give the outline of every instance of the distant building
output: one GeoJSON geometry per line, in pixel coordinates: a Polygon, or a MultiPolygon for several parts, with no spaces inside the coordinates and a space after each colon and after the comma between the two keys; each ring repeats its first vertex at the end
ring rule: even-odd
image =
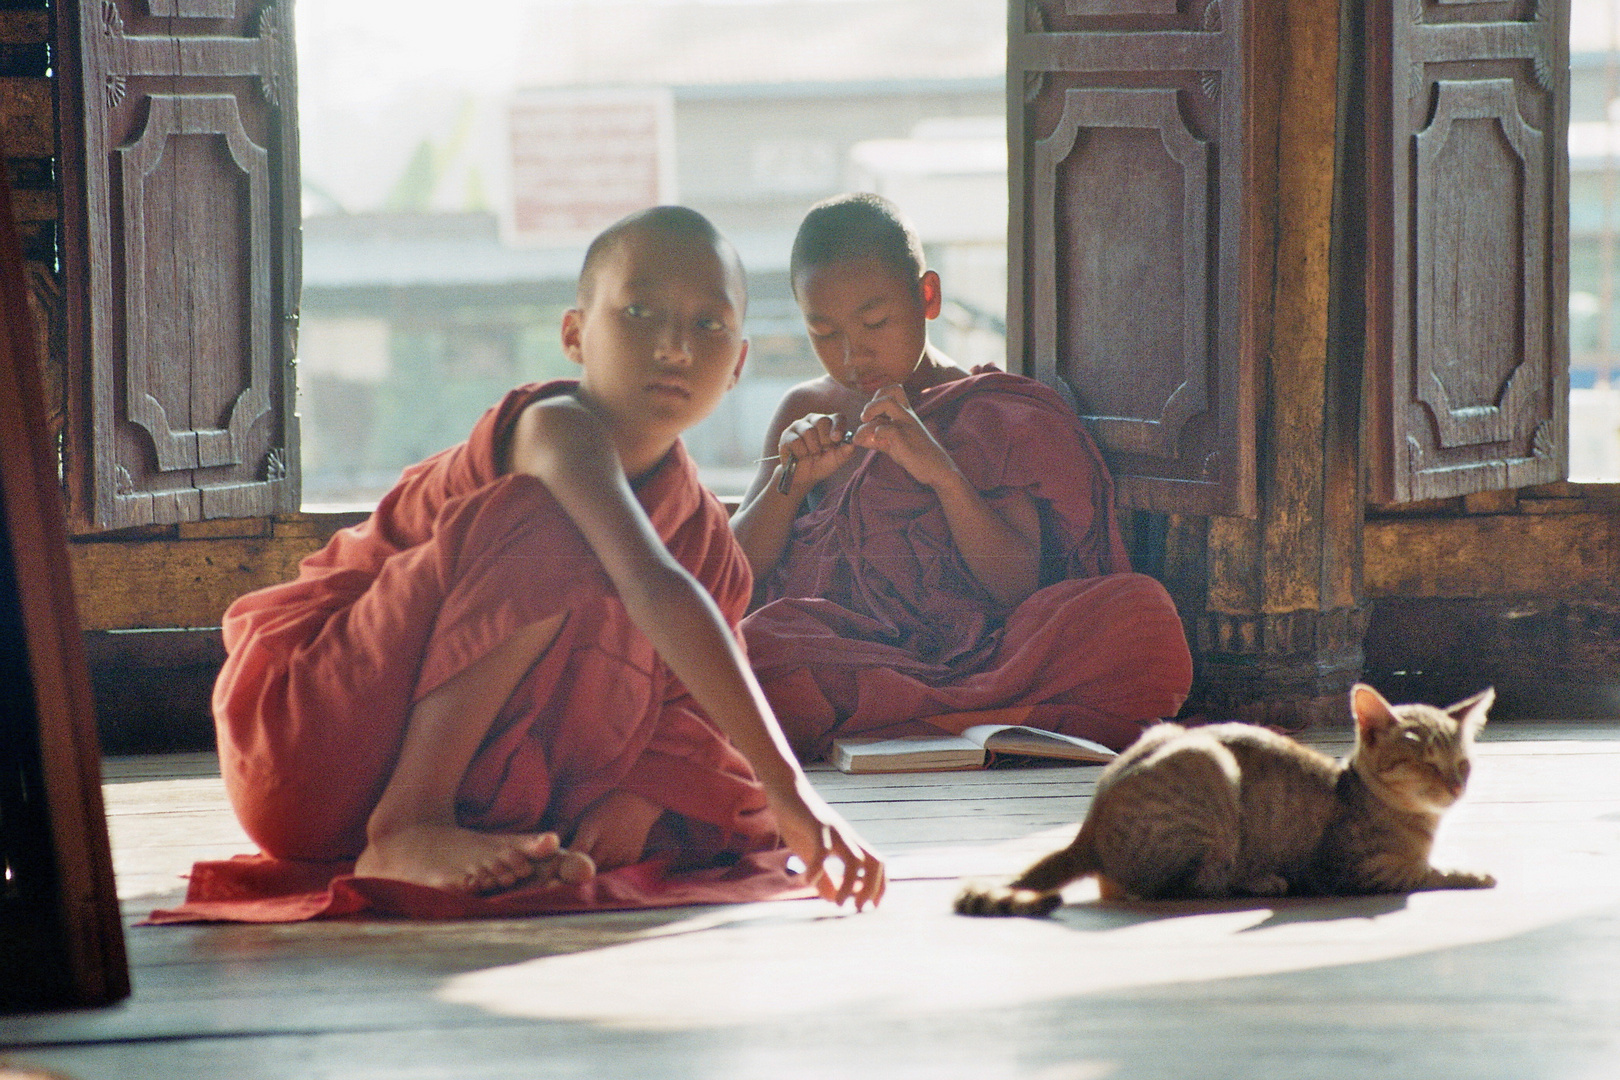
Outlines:
{"type": "MultiPolygon", "coordinates": [[[[708,482],[722,492],[738,493],[760,457],[766,424],[786,387],[820,372],[806,340],[785,272],[792,234],[809,203],[839,191],[870,188],[893,196],[916,221],[951,302],[935,332],[938,343],[964,363],[1004,362],[1006,183],[1001,77],[873,82],[687,85],[670,88],[674,165],[671,197],[706,212],[738,247],[750,276],[750,360],[741,383],[687,441],[708,482]]],[[[518,380],[570,375],[557,339],[558,321],[570,302],[583,248],[583,236],[564,246],[538,246],[515,227],[510,207],[463,213],[315,213],[306,218],[300,381],[305,450],[305,504],[370,502],[396,477],[400,468],[461,438],[480,410],[518,380]]]]}

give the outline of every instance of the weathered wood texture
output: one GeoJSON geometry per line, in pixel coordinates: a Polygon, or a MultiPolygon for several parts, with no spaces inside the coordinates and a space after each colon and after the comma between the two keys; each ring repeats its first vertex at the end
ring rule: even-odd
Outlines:
{"type": "Polygon", "coordinates": [[[1008,116],[1011,163],[1009,362],[1015,369],[1069,389],[1112,466],[1122,505],[1168,512],[1254,514],[1257,505],[1254,466],[1255,379],[1272,303],[1270,239],[1277,93],[1273,44],[1279,20],[1269,0],[1219,0],[1206,4],[1079,5],[1051,0],[1010,2],[1008,116]]]}
{"type": "MultiPolygon", "coordinates": [[[[811,781],[890,858],[896,881],[878,912],[840,917],[822,901],[453,923],[364,922],[285,926],[132,927],[137,995],[122,1009],[0,1019],[0,1042],[12,1064],[55,1067],[80,1080],[376,1074],[469,1080],[535,1076],[730,1078],[973,1077],[982,1080],[1250,1080],[1257,1076],[1454,1080],[1612,1076],[1620,1062],[1620,832],[1613,776],[1620,763],[1617,725],[1497,725],[1486,726],[1468,796],[1443,825],[1437,855],[1444,864],[1488,870],[1502,879],[1494,890],[1381,897],[1210,904],[1102,904],[1082,885],[1050,920],[968,920],[948,910],[960,875],[1007,875],[1069,839],[1097,768],[879,777],[812,772],[811,781]]],[[[131,917],[175,897],[190,858],[225,855],[242,844],[209,757],[109,761],[107,798],[125,902],[131,917]]],[[[1335,754],[1346,748],[1342,729],[1310,740],[1335,754]]]]}
{"type": "Polygon", "coordinates": [[[1343,711],[1343,690],[1361,669],[1360,638],[1366,617],[1361,602],[1358,333],[1345,334],[1345,311],[1356,311],[1354,269],[1360,265],[1359,188],[1339,162],[1360,152],[1339,120],[1360,69],[1340,26],[1357,13],[1355,5],[1297,4],[1275,19],[1256,65],[1268,73],[1263,85],[1288,106],[1259,110],[1243,134],[1256,155],[1266,151],[1276,170],[1269,183],[1246,188],[1244,207],[1270,248],[1247,300],[1259,337],[1256,410],[1265,420],[1265,436],[1251,450],[1256,469],[1257,507],[1253,517],[1173,515],[1167,522],[1164,577],[1186,615],[1197,664],[1194,706],[1221,715],[1249,715],[1263,698],[1294,712],[1318,702],[1329,716],[1343,711]]]}
{"type": "Polygon", "coordinates": [[[99,758],[84,653],[73,598],[54,457],[47,438],[35,335],[31,328],[23,258],[12,223],[8,191],[0,185],[0,516],[4,548],[0,554],[0,807],[0,948],[6,973],[0,984],[0,1008],[106,1004],[128,995],[129,982],[97,769],[99,758]]]}
{"type": "Polygon", "coordinates": [[[1425,503],[1368,520],[1366,534],[1366,584],[1373,611],[1365,643],[1367,678],[1393,693],[1430,699],[1456,698],[1489,682],[1499,689],[1499,710],[1511,715],[1603,716],[1620,709],[1620,487],[1561,483],[1425,503]]]}
{"type": "Polygon", "coordinates": [[[69,399],[89,407],[70,419],[68,476],[75,526],[81,531],[290,511],[298,507],[298,444],[292,363],[298,298],[300,217],[291,4],[182,6],[165,15],[131,0],[79,6],[76,34],[64,31],[56,39],[65,52],[62,108],[82,129],[64,127],[65,265],[69,271],[67,371],[80,382],[69,399]]]}
{"type": "Polygon", "coordinates": [[[199,523],[72,545],[74,573],[85,631],[155,628],[217,627],[226,605],[245,592],[296,577],[298,561],[320,548],[335,530],[363,519],[361,514],[296,514],[267,518],[249,518],[199,523]]]}
{"type": "Polygon", "coordinates": [[[1567,0],[1519,0],[1498,4],[1420,0],[1415,4],[1368,5],[1369,220],[1373,239],[1368,281],[1369,476],[1372,496],[1382,503],[1430,498],[1558,480],[1567,470],[1568,10],[1567,0]]]}

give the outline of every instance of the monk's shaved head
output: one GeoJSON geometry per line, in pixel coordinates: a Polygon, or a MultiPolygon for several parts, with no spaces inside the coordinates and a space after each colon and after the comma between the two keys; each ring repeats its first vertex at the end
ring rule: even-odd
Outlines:
{"type": "Polygon", "coordinates": [[[592,241],[586,252],[578,283],[576,305],[582,309],[588,306],[601,266],[619,247],[627,237],[637,234],[680,242],[694,242],[708,245],[718,254],[729,276],[734,276],[740,295],[746,298],[744,269],[735,248],[703,214],[684,206],[664,205],[632,213],[607,228],[592,241]]]}
{"type": "Polygon", "coordinates": [[[856,193],[835,196],[812,205],[800,226],[790,255],[790,279],[796,291],[801,273],[833,264],[874,258],[914,287],[927,268],[921,242],[914,228],[894,203],[874,193],[856,193]]]}

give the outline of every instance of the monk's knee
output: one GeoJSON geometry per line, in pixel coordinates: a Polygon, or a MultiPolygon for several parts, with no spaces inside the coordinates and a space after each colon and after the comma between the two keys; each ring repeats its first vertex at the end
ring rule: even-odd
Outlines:
{"type": "Polygon", "coordinates": [[[318,791],[294,782],[247,782],[227,776],[227,790],[241,827],[263,853],[281,859],[308,861],[338,861],[356,858],[365,847],[365,827],[370,809],[357,801],[357,793],[349,789],[318,791]]]}

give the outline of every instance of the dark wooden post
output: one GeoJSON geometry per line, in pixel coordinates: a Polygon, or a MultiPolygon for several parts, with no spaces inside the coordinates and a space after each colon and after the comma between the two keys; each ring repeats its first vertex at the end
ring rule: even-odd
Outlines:
{"type": "Polygon", "coordinates": [[[1259,510],[1257,517],[1173,517],[1168,531],[1165,572],[1187,615],[1198,669],[1194,706],[1216,716],[1289,723],[1343,717],[1347,688],[1361,673],[1367,612],[1362,586],[1363,489],[1360,472],[1362,292],[1360,7],[1284,0],[1284,28],[1278,42],[1279,99],[1274,136],[1256,135],[1277,147],[1276,190],[1269,200],[1261,193],[1252,212],[1272,218],[1276,243],[1268,311],[1269,345],[1260,352],[1256,449],[1259,510]]]}
{"type": "Polygon", "coordinates": [[[0,509],[6,543],[0,550],[0,865],[0,1010],[107,1004],[129,995],[129,979],[100,785],[99,752],[68,556],[56,458],[46,436],[39,361],[28,307],[21,252],[13,226],[8,182],[0,175],[0,407],[0,509]]]}

